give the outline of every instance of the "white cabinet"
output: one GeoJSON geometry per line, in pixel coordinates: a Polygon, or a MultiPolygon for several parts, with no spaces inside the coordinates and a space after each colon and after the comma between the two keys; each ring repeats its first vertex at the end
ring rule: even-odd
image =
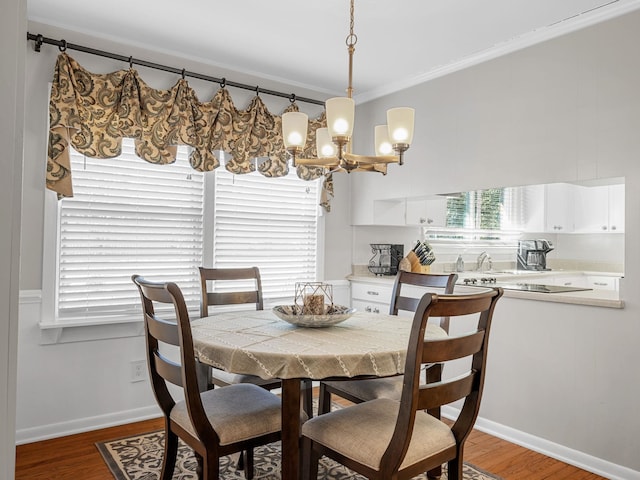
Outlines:
{"type": "Polygon", "coordinates": [[[389,200],[374,200],[373,205],[373,224],[377,225],[400,226],[405,225],[405,199],[391,199],[389,200]]]}
{"type": "Polygon", "coordinates": [[[352,297],[350,305],[360,311],[387,314],[389,313],[392,291],[393,287],[391,283],[388,285],[355,281],[352,281],[351,291],[352,297]]]}
{"type": "Polygon", "coordinates": [[[569,233],[574,231],[574,185],[562,183],[545,185],[545,231],[552,233],[569,233]]]}
{"type": "Polygon", "coordinates": [[[596,275],[586,275],[586,283],[588,287],[598,290],[612,290],[616,291],[619,290],[619,277],[604,276],[596,275]]]}
{"type": "Polygon", "coordinates": [[[613,233],[616,232],[621,233],[625,231],[625,184],[610,185],[608,188],[609,197],[608,195],[609,205],[608,211],[609,219],[609,231],[613,233]]]}
{"type": "Polygon", "coordinates": [[[584,186],[575,187],[575,231],[578,233],[604,233],[608,232],[613,233],[624,232],[624,184],[621,185],[597,186],[590,187],[584,186]]]}
{"type": "Polygon", "coordinates": [[[609,290],[616,291],[619,287],[619,277],[602,275],[590,275],[579,274],[575,275],[569,275],[551,276],[540,281],[541,283],[564,286],[570,286],[582,288],[588,288],[596,290],[609,290]]]}
{"type": "Polygon", "coordinates": [[[442,227],[446,226],[447,207],[447,197],[437,197],[422,199],[407,199],[406,204],[406,225],[416,225],[428,227],[442,227]]]}

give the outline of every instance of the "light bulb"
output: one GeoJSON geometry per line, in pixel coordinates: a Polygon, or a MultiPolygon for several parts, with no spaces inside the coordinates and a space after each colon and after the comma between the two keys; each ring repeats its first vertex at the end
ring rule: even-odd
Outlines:
{"type": "Polygon", "coordinates": [[[336,97],[327,100],[325,104],[326,111],[327,125],[329,132],[330,138],[341,137],[351,137],[352,133],[355,113],[355,103],[352,98],[344,97],[336,97]]]}
{"type": "Polygon", "coordinates": [[[380,156],[384,156],[393,154],[393,147],[389,139],[388,130],[387,125],[377,125],[374,130],[374,134],[375,146],[376,155],[380,156]]]}
{"type": "Polygon", "coordinates": [[[336,156],[337,150],[335,144],[333,144],[329,135],[328,128],[318,128],[316,131],[316,141],[317,155],[321,158],[332,157],[336,156]]]}
{"type": "Polygon", "coordinates": [[[308,121],[308,117],[306,114],[299,112],[287,112],[282,115],[282,131],[284,144],[287,149],[293,148],[303,150],[306,141],[308,121]]]}
{"type": "Polygon", "coordinates": [[[387,111],[387,120],[390,138],[394,144],[401,144],[410,145],[412,141],[414,126],[414,119],[415,113],[414,109],[406,107],[401,107],[397,108],[393,108],[387,111]]]}

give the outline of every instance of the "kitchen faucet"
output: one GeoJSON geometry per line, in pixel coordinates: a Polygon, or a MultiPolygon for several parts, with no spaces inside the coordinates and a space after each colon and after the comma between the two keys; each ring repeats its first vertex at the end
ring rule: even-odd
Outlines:
{"type": "Polygon", "coordinates": [[[484,251],[478,256],[477,261],[477,266],[476,270],[481,272],[482,273],[486,272],[485,271],[484,266],[485,262],[488,263],[489,269],[490,272],[492,269],[492,260],[489,254],[488,255],[486,251],[484,251]]]}

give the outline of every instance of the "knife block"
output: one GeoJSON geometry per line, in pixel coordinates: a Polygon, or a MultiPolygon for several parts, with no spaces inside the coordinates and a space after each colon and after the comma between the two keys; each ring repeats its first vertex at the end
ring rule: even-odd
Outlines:
{"type": "Polygon", "coordinates": [[[430,273],[430,265],[421,265],[419,259],[413,251],[410,251],[406,258],[407,258],[411,265],[411,273],[420,273],[425,274],[430,273]]]}

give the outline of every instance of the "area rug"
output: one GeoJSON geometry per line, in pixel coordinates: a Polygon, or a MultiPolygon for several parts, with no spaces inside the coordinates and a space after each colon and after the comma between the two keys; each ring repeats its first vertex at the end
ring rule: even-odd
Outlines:
{"type": "MultiPolygon", "coordinates": [[[[159,479],[162,462],[164,435],[162,430],[95,444],[116,480],[155,480],[159,479]]],[[[258,448],[254,452],[255,480],[280,480],[280,441],[258,448]]],[[[195,473],[196,463],[192,450],[180,440],[177,463],[172,480],[198,480],[195,473]]],[[[325,480],[361,480],[365,478],[323,456],[319,468],[318,478],[325,480]]],[[[221,480],[244,480],[243,472],[236,469],[238,454],[221,458],[220,475],[221,480]]],[[[464,480],[501,480],[498,477],[465,463],[464,468],[464,480]]],[[[421,475],[415,479],[426,479],[426,475],[421,475]]],[[[446,470],[441,479],[446,480],[446,470]]]]}

